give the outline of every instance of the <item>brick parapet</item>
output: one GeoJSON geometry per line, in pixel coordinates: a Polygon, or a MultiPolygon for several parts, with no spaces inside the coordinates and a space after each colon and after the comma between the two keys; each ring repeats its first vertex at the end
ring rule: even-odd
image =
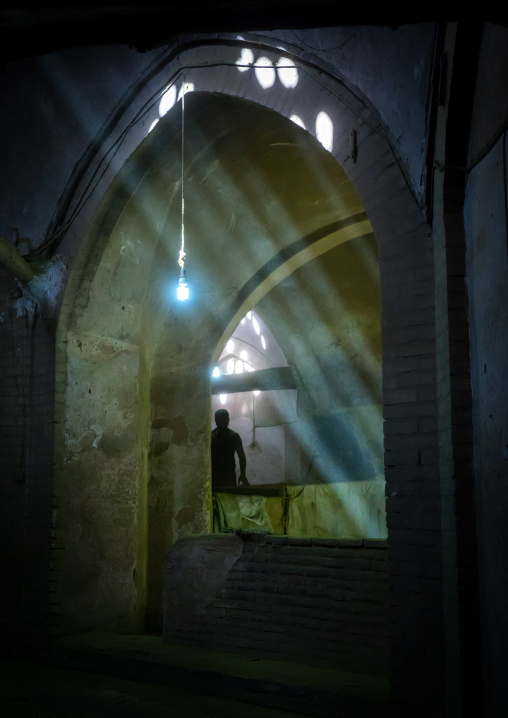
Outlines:
{"type": "Polygon", "coordinates": [[[386,567],[387,542],[383,540],[310,539],[237,532],[243,538],[243,551],[210,602],[206,611],[171,633],[171,638],[197,645],[212,645],[225,650],[252,651],[253,655],[283,658],[383,674],[389,669],[389,648],[388,589],[386,567]]]}

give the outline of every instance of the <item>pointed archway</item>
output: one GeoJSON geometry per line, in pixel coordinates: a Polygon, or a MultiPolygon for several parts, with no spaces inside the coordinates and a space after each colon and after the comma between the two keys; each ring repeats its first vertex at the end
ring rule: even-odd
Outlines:
{"type": "MultiPolygon", "coordinates": [[[[123,169],[95,218],[68,286],[65,307],[60,319],[60,362],[66,377],[60,419],[63,430],[57,452],[60,525],[69,550],[61,568],[61,603],[67,607],[64,628],[108,627],[137,631],[143,626],[145,607],[155,626],[160,604],[164,555],[173,541],[185,533],[211,531],[209,454],[210,406],[210,369],[216,349],[247,308],[275,295],[273,290],[319,257],[324,264],[331,251],[358,238],[375,244],[366,214],[343,170],[313,137],[276,113],[226,96],[194,93],[186,102],[186,138],[192,152],[186,164],[186,229],[189,275],[195,299],[185,307],[178,306],[167,284],[175,273],[180,217],[180,115],[178,106],[163,119],[123,169]]],[[[380,378],[379,308],[377,304],[377,374],[380,378]]],[[[330,290],[330,275],[322,274],[322,289],[330,290]]]]}

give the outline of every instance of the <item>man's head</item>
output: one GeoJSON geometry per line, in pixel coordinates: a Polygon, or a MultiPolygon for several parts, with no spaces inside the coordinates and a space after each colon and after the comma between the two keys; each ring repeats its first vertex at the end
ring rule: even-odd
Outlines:
{"type": "Polygon", "coordinates": [[[220,409],[215,412],[215,420],[217,428],[224,429],[228,427],[229,423],[229,412],[225,409],[220,409]]]}

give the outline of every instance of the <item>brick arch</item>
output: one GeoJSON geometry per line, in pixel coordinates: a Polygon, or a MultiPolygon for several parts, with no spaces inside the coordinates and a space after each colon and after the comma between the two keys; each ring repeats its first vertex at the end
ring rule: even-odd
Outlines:
{"type": "Polygon", "coordinates": [[[165,54],[132,86],[81,158],[68,182],[52,225],[48,231],[48,239],[63,243],[64,253],[71,252],[74,237],[78,243],[95,215],[106,190],[122,166],[145,139],[153,122],[159,118],[159,102],[166,88],[174,85],[179,94],[183,84],[192,84],[195,91],[220,93],[250,100],[271,109],[288,118],[295,114],[302,118],[308,131],[315,136],[315,121],[320,110],[328,113],[334,125],[334,142],[332,154],[348,173],[347,162],[362,172],[383,159],[384,151],[390,156],[393,174],[404,178],[404,169],[391,147],[389,131],[371,104],[357,89],[351,90],[344,79],[311,58],[280,49],[274,44],[249,40],[208,39],[195,38],[168,48],[165,54]],[[277,79],[274,86],[265,90],[259,85],[253,67],[241,74],[236,64],[244,47],[252,50],[257,57],[268,56],[275,62],[286,57],[300,67],[298,84],[293,88],[285,88],[277,79]],[[366,158],[364,150],[370,154],[372,145],[376,162],[366,158]],[[374,144],[364,142],[373,137],[374,144]],[[355,130],[356,140],[351,139],[355,130]]]}
{"type": "MultiPolygon", "coordinates": [[[[394,582],[400,569],[403,574],[402,558],[413,553],[412,548],[434,539],[424,519],[436,526],[435,502],[429,501],[429,488],[438,478],[437,436],[435,429],[435,339],[433,297],[433,262],[429,231],[384,127],[367,103],[349,90],[338,78],[308,72],[299,90],[309,106],[327,109],[336,129],[333,155],[346,172],[362,201],[378,242],[381,281],[383,344],[383,396],[385,427],[385,471],[387,483],[388,515],[394,582]],[[400,530],[407,512],[421,516],[421,532],[407,532],[404,536],[400,530]]],[[[77,201],[80,183],[84,183],[107,156],[107,151],[127,128],[117,159],[127,158],[141,142],[151,119],[148,112],[139,114],[139,121],[131,122],[141,110],[144,99],[153,105],[170,78],[184,75],[187,82],[192,81],[185,67],[190,57],[182,51],[179,58],[161,63],[159,69],[138,88],[141,94],[130,99],[116,125],[105,129],[105,138],[100,151],[83,169],[81,178],[77,178],[74,198],[61,214],[61,223],[77,201]]],[[[298,103],[290,103],[286,93],[262,93],[257,85],[240,85],[238,71],[233,62],[228,72],[195,87],[202,91],[213,91],[251,99],[287,116],[298,113],[298,103]]],[[[85,212],[81,213],[73,227],[78,237],[90,219],[105,188],[98,185],[85,212]]],[[[198,46],[187,51],[207,53],[207,45],[198,46]]],[[[239,53],[236,45],[230,54],[232,59],[239,53]]],[[[200,74],[206,76],[206,68],[200,68],[200,74]]]]}
{"type": "MultiPolygon", "coordinates": [[[[288,117],[298,113],[308,123],[320,107],[328,112],[334,124],[334,145],[332,153],[351,180],[364,206],[378,242],[383,300],[382,315],[385,360],[383,368],[388,405],[400,398],[402,403],[416,394],[401,389],[397,396],[397,376],[392,374],[390,356],[412,351],[409,347],[401,348],[408,342],[409,330],[404,334],[403,328],[409,322],[423,352],[420,365],[427,366],[434,354],[433,335],[433,286],[430,232],[401,163],[391,143],[388,129],[384,126],[375,110],[357,90],[352,91],[344,80],[311,60],[281,50],[265,41],[211,39],[195,38],[168,49],[166,53],[129,92],[115,116],[102,129],[96,143],[83,156],[70,181],[57,217],[50,231],[60,233],[65,239],[71,231],[79,242],[97,210],[101,198],[114,175],[108,171],[89,192],[86,205],[72,221],[73,214],[79,207],[79,199],[92,177],[104,169],[114,149],[116,166],[120,167],[145,137],[152,122],[158,115],[157,109],[162,91],[171,83],[194,82],[196,90],[228,94],[252,100],[288,117]],[[241,74],[235,64],[245,46],[259,56],[264,54],[274,59],[288,57],[303,68],[296,87],[288,90],[278,84],[270,90],[263,90],[255,79],[253,69],[241,74]],[[417,319],[402,318],[400,310],[401,305],[409,312],[418,311],[417,319]]],[[[73,241],[68,239],[63,252],[74,252],[73,241]]],[[[414,365],[408,359],[404,366],[414,365]]],[[[387,422],[393,410],[388,410],[387,422]]],[[[422,386],[421,395],[428,391],[422,386]]]]}

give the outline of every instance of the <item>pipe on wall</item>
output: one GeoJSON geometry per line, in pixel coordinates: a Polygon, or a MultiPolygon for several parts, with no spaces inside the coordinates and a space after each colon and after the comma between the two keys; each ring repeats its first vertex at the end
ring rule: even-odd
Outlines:
{"type": "Polygon", "coordinates": [[[4,237],[0,235],[0,261],[7,268],[21,281],[25,283],[29,282],[34,277],[34,271],[30,265],[19,253],[4,237]]]}

